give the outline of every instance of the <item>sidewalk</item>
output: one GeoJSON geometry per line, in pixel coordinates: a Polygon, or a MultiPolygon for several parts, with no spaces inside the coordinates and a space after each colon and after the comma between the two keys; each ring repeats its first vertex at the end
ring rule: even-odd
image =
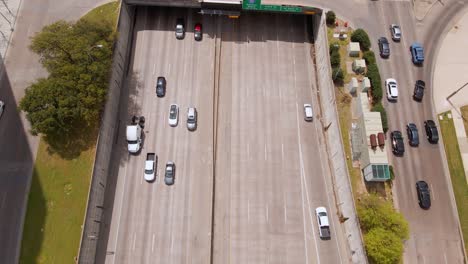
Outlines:
{"type": "Polygon", "coordinates": [[[452,111],[452,116],[454,125],[456,132],[457,139],[463,163],[466,178],[468,184],[468,140],[467,136],[462,117],[458,114],[462,112],[461,111],[459,107],[456,111],[452,111]]]}
{"type": "Polygon", "coordinates": [[[468,86],[461,88],[464,84],[468,83],[468,79],[465,74],[468,70],[468,49],[464,48],[468,46],[468,38],[465,37],[468,35],[468,12],[457,22],[447,34],[443,41],[435,64],[433,90],[433,97],[436,114],[451,110],[454,124],[456,130],[457,138],[465,171],[465,175],[468,183],[468,139],[465,130],[463,120],[460,115],[461,114],[460,107],[468,105],[468,86]],[[455,91],[457,93],[452,95],[455,91]]]}
{"type": "Polygon", "coordinates": [[[18,11],[22,0],[11,0],[5,1],[1,0],[0,3],[0,55],[3,60],[6,54],[7,49],[11,41],[11,37],[15,27],[16,19],[18,15],[18,11]]]}

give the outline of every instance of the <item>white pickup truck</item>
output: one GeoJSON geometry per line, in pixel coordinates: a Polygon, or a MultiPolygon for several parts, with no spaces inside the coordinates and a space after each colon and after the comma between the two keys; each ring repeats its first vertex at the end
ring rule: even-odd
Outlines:
{"type": "Polygon", "coordinates": [[[144,179],[148,182],[151,182],[155,180],[155,172],[157,164],[157,157],[155,153],[147,153],[147,157],[145,163],[144,179]]]}

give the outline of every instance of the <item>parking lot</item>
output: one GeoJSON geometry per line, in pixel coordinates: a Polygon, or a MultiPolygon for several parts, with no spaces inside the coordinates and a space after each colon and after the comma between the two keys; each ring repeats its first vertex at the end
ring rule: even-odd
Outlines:
{"type": "Polygon", "coordinates": [[[110,202],[112,216],[108,229],[107,244],[100,248],[98,261],[108,263],[209,263],[211,257],[215,263],[347,263],[349,254],[346,249],[345,239],[337,217],[320,124],[317,119],[312,122],[304,121],[303,104],[310,103],[314,106],[315,117],[319,115],[314,66],[311,57],[311,47],[307,35],[307,21],[304,16],[248,13],[237,19],[214,16],[200,16],[192,10],[169,8],[138,8],[127,89],[122,92],[118,148],[113,160],[116,191],[110,202]],[[133,115],[145,116],[143,149],[139,155],[128,155],[125,139],[125,128],[133,115]],[[318,205],[327,207],[331,225],[331,240],[319,239],[315,209],[318,205]],[[144,164],[147,152],[155,152],[158,156],[157,176],[153,184],[143,180],[144,164]],[[192,106],[198,109],[198,129],[193,132],[188,131],[186,125],[186,110],[192,106]],[[170,160],[176,163],[175,185],[164,185],[164,164],[170,160]],[[174,33],[175,20],[181,16],[185,19],[187,31],[184,40],[176,40],[174,33]],[[179,105],[179,125],[171,128],[168,123],[169,106],[172,102],[179,105]],[[165,76],[168,89],[164,98],[156,98],[155,85],[158,76],[165,76]],[[193,26],[197,21],[203,24],[203,41],[195,42],[193,36],[193,26]]]}

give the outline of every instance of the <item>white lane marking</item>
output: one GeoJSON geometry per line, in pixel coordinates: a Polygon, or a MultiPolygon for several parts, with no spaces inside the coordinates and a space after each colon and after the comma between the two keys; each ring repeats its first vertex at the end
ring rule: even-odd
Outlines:
{"type": "Polygon", "coordinates": [[[152,238],[151,250],[153,253],[154,249],[155,236],[154,232],[152,238]]]}
{"type": "Polygon", "coordinates": [[[286,198],[286,193],[283,193],[284,209],[284,221],[286,225],[287,222],[287,213],[286,198]]]}
{"type": "Polygon", "coordinates": [[[266,206],[266,219],[267,223],[269,219],[269,209],[267,204],[266,206]]]}
{"type": "Polygon", "coordinates": [[[155,75],[155,71],[156,65],[155,63],[153,66],[153,75],[155,75]]]}
{"type": "Polygon", "coordinates": [[[3,195],[2,199],[1,206],[0,208],[4,208],[6,200],[7,193],[6,191],[3,195]]]}
{"type": "MultiPolygon", "coordinates": [[[[121,196],[120,207],[117,221],[117,230],[116,228],[117,235],[116,235],[114,252],[118,253],[117,252],[117,248],[119,235],[120,234],[119,230],[121,221],[122,210],[124,202],[123,204],[123,202],[125,194],[125,189],[127,178],[128,164],[126,167],[126,170],[124,176],[124,183],[122,189],[123,187],[122,198],[121,196]]],[[[111,263],[115,263],[116,255],[118,254],[115,254],[113,259],[111,263]]],[[[127,156],[127,163],[128,163],[129,156],[127,156]]]]}
{"type": "Polygon", "coordinates": [[[300,140],[301,138],[300,130],[299,107],[297,103],[296,105],[296,109],[297,133],[298,139],[299,155],[300,159],[301,179],[301,192],[303,187],[305,190],[310,220],[310,224],[313,236],[315,243],[316,255],[318,263],[320,263],[320,258],[319,254],[317,237],[315,233],[315,229],[312,222],[313,217],[312,216],[311,207],[308,190],[307,189],[307,181],[305,175],[304,163],[303,158],[302,148],[300,140]]]}
{"type": "Polygon", "coordinates": [[[170,251],[171,255],[173,251],[173,243],[174,241],[172,233],[171,235],[171,246],[170,251]]]}
{"type": "Polygon", "coordinates": [[[447,258],[445,252],[444,254],[444,260],[446,264],[448,264],[447,258]]]}
{"type": "Polygon", "coordinates": [[[171,63],[168,63],[168,71],[167,75],[171,74],[170,73],[171,67],[171,63]]]}
{"type": "Polygon", "coordinates": [[[281,146],[282,160],[284,160],[284,146],[283,142],[281,146]]]}
{"type": "Polygon", "coordinates": [[[250,215],[250,203],[248,199],[247,204],[247,211],[248,221],[249,223],[250,215]]]}
{"type": "Polygon", "coordinates": [[[432,200],[435,201],[436,200],[435,193],[434,189],[432,184],[431,183],[431,188],[430,192],[432,193],[432,200]]]}
{"type": "Polygon", "coordinates": [[[264,158],[266,162],[267,159],[267,146],[265,143],[264,150],[264,158]]]}
{"type": "Polygon", "coordinates": [[[247,146],[247,156],[250,160],[250,148],[248,143],[247,146]]]}
{"type": "Polygon", "coordinates": [[[136,233],[134,233],[133,242],[132,247],[132,251],[134,251],[136,246],[136,233]]]}

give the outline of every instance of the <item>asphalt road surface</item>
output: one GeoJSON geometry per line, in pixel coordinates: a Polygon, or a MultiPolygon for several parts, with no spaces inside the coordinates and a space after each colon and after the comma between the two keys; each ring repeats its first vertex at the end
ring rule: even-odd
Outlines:
{"type": "Polygon", "coordinates": [[[214,16],[199,16],[191,10],[140,7],[137,14],[128,87],[122,96],[118,148],[113,159],[116,186],[115,197],[108,200],[112,215],[107,236],[107,244],[98,252],[98,263],[208,263],[212,256],[215,263],[347,263],[349,258],[346,242],[336,214],[331,180],[325,169],[323,141],[320,124],[316,121],[310,123],[304,122],[303,103],[312,103],[317,111],[315,76],[307,35],[306,19],[302,16],[258,14],[244,14],[237,20],[214,16]],[[125,126],[133,114],[146,116],[144,150],[137,156],[127,154],[125,142],[125,126]],[[319,237],[314,209],[319,206],[327,207],[331,223],[332,239],[323,241],[319,237]],[[153,184],[143,181],[144,160],[147,152],[156,152],[159,158],[157,179],[153,184]],[[188,106],[198,107],[199,125],[195,133],[186,130],[185,115],[188,106]],[[164,163],[169,160],[175,161],[177,167],[175,185],[166,187],[163,180],[164,163]],[[168,124],[168,109],[172,102],[180,105],[179,125],[172,129],[168,124]],[[188,31],[184,40],[176,40],[174,34],[175,19],[184,16],[188,31]],[[167,78],[167,95],[163,98],[156,98],[154,86],[159,74],[167,78]],[[194,42],[192,28],[197,20],[204,24],[203,42],[194,42]]]}
{"type": "MultiPolygon", "coordinates": [[[[432,108],[432,88],[429,81],[423,77],[425,68],[430,66],[426,62],[421,68],[412,64],[409,48],[414,41],[420,41],[418,33],[422,28],[421,23],[416,23],[412,15],[410,2],[373,2],[371,12],[382,19],[379,20],[380,32],[372,34],[375,52],[378,52],[377,41],[378,36],[386,36],[390,41],[391,56],[388,60],[379,60],[380,71],[383,81],[387,78],[395,78],[399,86],[399,97],[397,103],[390,103],[384,98],[385,106],[387,110],[390,131],[399,130],[404,133],[405,141],[405,152],[403,157],[396,157],[389,152],[391,163],[393,164],[396,176],[394,188],[398,207],[409,222],[410,230],[410,239],[405,243],[404,263],[463,263],[463,256],[461,239],[458,228],[456,208],[452,207],[450,193],[451,185],[444,173],[444,165],[441,155],[441,147],[442,141],[435,145],[427,142],[423,122],[428,119],[435,119],[432,108]],[[429,185],[431,190],[432,206],[428,211],[419,208],[415,183],[419,180],[425,180],[429,185]],[[410,122],[415,123],[418,127],[420,139],[420,147],[410,147],[407,140],[406,124],[410,122]],[[423,101],[419,103],[413,100],[412,97],[415,81],[419,79],[425,80],[427,85],[423,101]],[[392,22],[402,25],[402,39],[400,43],[391,42],[389,27],[392,22]]],[[[426,46],[426,56],[428,51],[426,46]]]]}

